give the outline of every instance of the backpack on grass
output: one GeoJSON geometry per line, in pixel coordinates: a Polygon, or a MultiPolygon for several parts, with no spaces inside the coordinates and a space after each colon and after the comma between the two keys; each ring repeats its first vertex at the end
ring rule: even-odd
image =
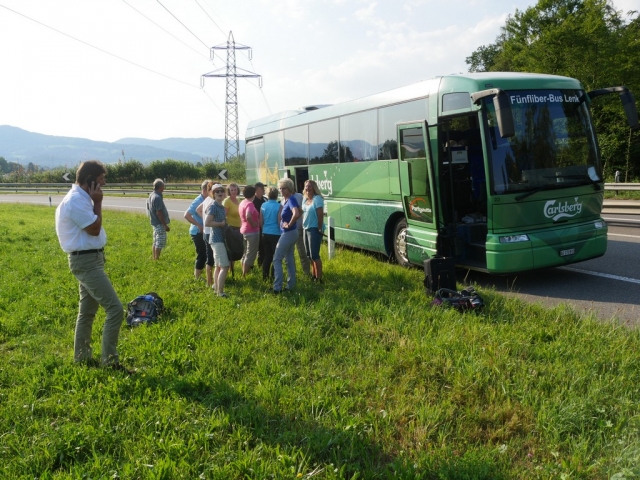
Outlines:
{"type": "Polygon", "coordinates": [[[479,311],[485,305],[483,300],[473,287],[468,287],[461,291],[457,291],[444,288],[439,289],[435,294],[433,302],[433,305],[443,305],[453,307],[460,311],[473,310],[479,311]]]}
{"type": "Polygon", "coordinates": [[[161,315],[164,309],[164,304],[162,298],[158,296],[156,292],[151,292],[137,297],[128,304],[127,309],[127,315],[126,322],[131,327],[137,326],[143,324],[149,324],[157,321],[159,315],[161,315]]]}

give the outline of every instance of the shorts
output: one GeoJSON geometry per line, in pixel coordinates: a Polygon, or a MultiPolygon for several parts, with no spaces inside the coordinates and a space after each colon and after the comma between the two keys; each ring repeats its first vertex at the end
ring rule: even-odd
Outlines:
{"type": "Polygon", "coordinates": [[[160,249],[166,248],[167,233],[163,225],[154,225],[153,228],[153,247],[160,249]]]}
{"type": "Polygon", "coordinates": [[[216,242],[211,244],[214,256],[215,265],[218,267],[225,268],[229,267],[230,263],[229,261],[225,244],[220,242],[216,242]]]}

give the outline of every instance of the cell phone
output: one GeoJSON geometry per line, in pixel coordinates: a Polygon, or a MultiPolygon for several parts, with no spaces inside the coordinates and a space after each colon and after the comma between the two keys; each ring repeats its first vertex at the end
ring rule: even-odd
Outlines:
{"type": "Polygon", "coordinates": [[[91,176],[88,176],[86,181],[88,186],[91,187],[93,183],[96,183],[96,181],[95,177],[91,176]]]}

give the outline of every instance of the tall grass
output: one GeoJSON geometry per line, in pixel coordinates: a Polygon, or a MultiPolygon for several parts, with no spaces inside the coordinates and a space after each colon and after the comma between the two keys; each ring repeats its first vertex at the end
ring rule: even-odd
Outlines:
{"type": "MultiPolygon", "coordinates": [[[[55,237],[53,208],[0,204],[0,478],[240,479],[245,478],[402,478],[406,479],[633,478],[640,476],[640,352],[639,332],[579,315],[565,306],[547,310],[487,291],[480,291],[488,305],[481,314],[457,312],[433,306],[421,287],[422,273],[417,269],[404,269],[363,253],[340,249],[335,260],[325,261],[326,282],[321,287],[301,278],[295,293],[274,297],[258,272],[228,282],[229,299],[217,299],[206,285],[193,279],[193,248],[185,225],[175,224],[159,263],[151,260],[151,230],[145,216],[113,211],[105,212],[107,271],[124,303],[152,289],[161,295],[169,309],[159,324],[121,331],[119,349],[122,362],[138,369],[131,377],[107,370],[73,365],[72,349],[78,287],[55,237]]],[[[104,312],[99,312],[94,330],[94,349],[99,349],[104,312]]]]}

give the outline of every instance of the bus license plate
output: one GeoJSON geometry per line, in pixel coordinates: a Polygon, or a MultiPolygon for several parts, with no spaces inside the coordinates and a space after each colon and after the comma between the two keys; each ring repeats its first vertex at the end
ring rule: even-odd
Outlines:
{"type": "Polygon", "coordinates": [[[574,255],[575,253],[575,248],[571,248],[569,249],[561,250],[560,252],[560,256],[564,257],[565,256],[574,255]]]}

